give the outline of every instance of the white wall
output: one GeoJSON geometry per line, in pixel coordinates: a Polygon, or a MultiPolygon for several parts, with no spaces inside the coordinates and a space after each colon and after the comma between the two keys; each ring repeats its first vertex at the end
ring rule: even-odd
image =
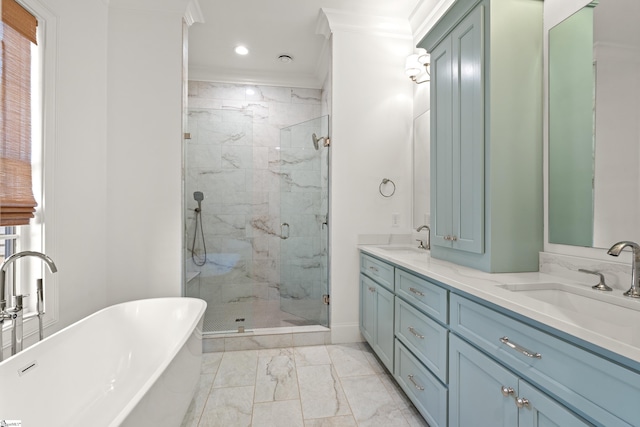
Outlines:
{"type": "MultiPolygon", "coordinates": [[[[45,251],[58,265],[58,273],[46,277],[45,286],[59,291],[47,300],[48,316],[57,311],[58,318],[47,324],[46,336],[112,303],[138,298],[181,294],[182,239],[181,192],[182,18],[186,6],[184,0],[169,0],[162,5],[164,10],[144,9],[144,0],[140,0],[139,10],[125,9],[116,1],[94,0],[22,0],[28,9],[41,13],[48,34],[45,44],[45,127],[45,251]]],[[[25,344],[35,343],[37,335],[26,338],[25,344]]],[[[24,328],[32,332],[34,322],[28,322],[24,328]]],[[[126,0],[127,8],[136,4],[126,0]]],[[[148,7],[160,7],[152,1],[148,7]]]]}
{"type": "Polygon", "coordinates": [[[50,55],[45,60],[45,123],[45,218],[47,226],[45,232],[45,252],[53,258],[58,267],[58,273],[48,276],[44,286],[53,285],[59,290],[58,299],[47,302],[58,304],[59,321],[46,330],[47,335],[103,307],[106,301],[106,195],[106,116],[107,8],[101,0],[88,0],[80,2],[73,0],[33,0],[25,3],[46,8],[49,19],[44,25],[55,27],[54,40],[48,39],[44,47],[50,55]]]}
{"type": "Polygon", "coordinates": [[[412,89],[412,83],[404,75],[404,59],[412,50],[410,37],[375,33],[362,27],[357,29],[334,25],[329,18],[332,35],[332,97],[331,102],[332,120],[330,232],[331,252],[331,326],[333,343],[361,340],[358,329],[359,301],[358,287],[359,261],[357,247],[359,235],[368,234],[408,233],[410,228],[412,176],[411,169],[412,89]],[[396,185],[396,194],[390,198],[384,198],[377,191],[382,178],[392,179],[396,185]],[[400,213],[400,228],[391,228],[392,213],[400,213]]]}
{"type": "Polygon", "coordinates": [[[111,2],[109,14],[108,61],[107,197],[107,300],[109,304],[140,298],[181,295],[182,274],[182,207],[181,186],[182,150],[182,18],[185,8],[173,10],[154,10],[151,3],[148,8],[141,2],[111,2]],[[128,7],[138,5],[139,9],[124,8],[124,3],[128,7]]]}

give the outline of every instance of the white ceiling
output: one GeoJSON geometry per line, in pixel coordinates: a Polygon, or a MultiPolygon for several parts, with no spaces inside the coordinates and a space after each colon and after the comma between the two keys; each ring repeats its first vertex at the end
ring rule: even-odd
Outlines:
{"type": "Polygon", "coordinates": [[[314,80],[327,42],[324,36],[316,34],[317,19],[321,8],[335,9],[362,14],[408,19],[420,0],[198,0],[205,22],[194,24],[189,30],[189,76],[194,79],[229,82],[274,83],[298,85],[314,80]],[[240,44],[247,46],[251,53],[245,56],[235,55],[234,48],[240,44]],[[289,54],[294,58],[294,62],[286,64],[276,60],[280,54],[289,54]]]}

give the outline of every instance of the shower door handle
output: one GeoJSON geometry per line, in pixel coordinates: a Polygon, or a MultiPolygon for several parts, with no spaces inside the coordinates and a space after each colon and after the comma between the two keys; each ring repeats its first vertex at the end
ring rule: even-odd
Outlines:
{"type": "Polygon", "coordinates": [[[281,224],[281,239],[288,239],[289,237],[289,229],[290,227],[288,223],[285,222],[281,224]],[[284,233],[284,229],[286,226],[286,236],[284,233]]]}

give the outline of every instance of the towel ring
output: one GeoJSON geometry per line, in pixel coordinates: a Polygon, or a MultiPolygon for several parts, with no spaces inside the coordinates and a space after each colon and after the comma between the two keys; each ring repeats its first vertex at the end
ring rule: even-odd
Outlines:
{"type": "Polygon", "coordinates": [[[395,184],[392,180],[385,178],[383,178],[382,181],[379,186],[379,191],[382,196],[387,198],[393,196],[396,190],[396,188],[395,184]],[[393,187],[393,189],[390,194],[384,194],[382,187],[384,185],[388,183],[392,183],[391,184],[393,187]]]}

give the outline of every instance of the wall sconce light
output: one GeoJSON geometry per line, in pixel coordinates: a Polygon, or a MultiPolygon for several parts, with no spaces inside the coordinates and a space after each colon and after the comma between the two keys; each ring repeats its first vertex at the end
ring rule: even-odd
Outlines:
{"type": "Polygon", "coordinates": [[[429,56],[424,48],[418,48],[416,53],[408,56],[405,65],[405,73],[415,84],[421,84],[430,81],[429,60],[429,56]]]}

